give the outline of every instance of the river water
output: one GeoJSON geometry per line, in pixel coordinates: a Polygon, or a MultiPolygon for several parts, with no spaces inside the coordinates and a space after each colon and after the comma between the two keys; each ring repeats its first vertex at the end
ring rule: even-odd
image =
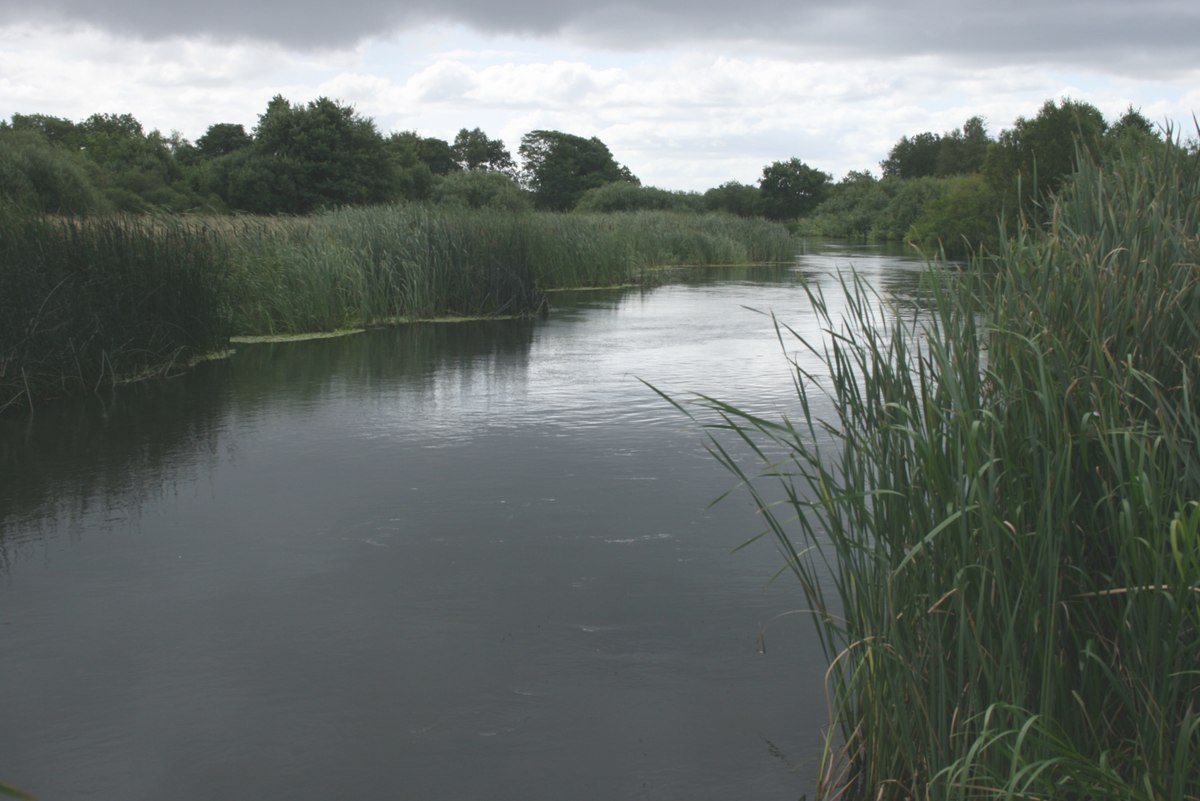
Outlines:
{"type": "Polygon", "coordinates": [[[173,378],[37,409],[31,418],[0,420],[0,779],[47,801],[336,798],[445,800],[793,799],[810,790],[826,708],[821,682],[825,662],[799,606],[801,593],[786,577],[770,581],[782,560],[768,541],[732,553],[759,529],[751,505],[739,494],[708,507],[733,481],[704,449],[705,433],[641,382],[678,396],[700,391],[772,415],[797,412],[790,370],[766,310],[808,337],[820,338],[801,285],[818,283],[836,307],[839,273],[853,266],[890,301],[909,298],[920,264],[869,250],[802,253],[794,266],[695,270],[658,289],[558,293],[547,320],[413,325],[331,340],[241,347],[233,357],[173,378]]]}

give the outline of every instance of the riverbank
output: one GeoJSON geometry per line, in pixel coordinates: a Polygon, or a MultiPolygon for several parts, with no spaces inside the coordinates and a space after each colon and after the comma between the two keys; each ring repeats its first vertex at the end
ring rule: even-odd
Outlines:
{"type": "Polygon", "coordinates": [[[545,307],[545,291],[560,288],[649,282],[660,265],[791,261],[795,245],[781,225],[723,215],[688,215],[663,212],[599,215],[475,211],[406,205],[335,211],[304,218],[118,216],[86,218],[0,217],[0,413],[28,408],[44,400],[155,373],[226,348],[231,337],[308,335],[418,319],[489,317],[532,314],[545,307]]]}
{"type": "Polygon", "coordinates": [[[1100,167],[1086,163],[1045,210],[1048,225],[1026,225],[956,282],[938,282],[925,314],[887,318],[875,293],[860,280],[846,281],[846,312],[809,293],[822,331],[838,335],[818,341],[782,331],[788,348],[822,357],[820,368],[795,366],[802,417],[777,424],[708,398],[701,404],[718,417],[712,451],[749,489],[792,574],[798,579],[829,660],[831,718],[816,797],[875,799],[1095,799],[1158,801],[1200,798],[1200,447],[1200,159],[1194,149],[1177,146],[1151,152],[1129,150],[1100,167]],[[762,462],[756,474],[739,448],[748,441],[762,462]],[[813,411],[831,401],[835,415],[813,411]]]}

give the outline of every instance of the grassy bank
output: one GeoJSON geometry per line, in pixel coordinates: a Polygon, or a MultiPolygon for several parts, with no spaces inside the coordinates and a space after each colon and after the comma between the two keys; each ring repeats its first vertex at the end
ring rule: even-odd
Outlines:
{"type": "Polygon", "coordinates": [[[202,355],[221,350],[234,335],[293,335],[415,319],[532,314],[543,307],[545,289],[644,282],[653,266],[792,260],[795,246],[784,228],[758,220],[657,212],[605,215],[564,215],[439,208],[412,205],[334,211],[306,218],[213,217],[209,218],[110,217],[66,218],[0,214],[0,412],[29,407],[39,401],[179,367],[202,355]]]}
{"type": "Polygon", "coordinates": [[[830,336],[823,342],[798,342],[822,361],[819,371],[796,370],[803,420],[767,421],[716,401],[703,402],[717,416],[711,449],[749,488],[801,587],[830,661],[831,728],[817,795],[822,798],[919,799],[1200,799],[1200,338],[1200,168],[1195,154],[1176,147],[1083,167],[1046,214],[1049,225],[1021,230],[962,281],[944,283],[927,318],[885,319],[873,292],[851,282],[849,318],[834,319],[818,293],[810,297],[830,336]],[[833,416],[818,420],[818,395],[832,401],[833,416]]]}

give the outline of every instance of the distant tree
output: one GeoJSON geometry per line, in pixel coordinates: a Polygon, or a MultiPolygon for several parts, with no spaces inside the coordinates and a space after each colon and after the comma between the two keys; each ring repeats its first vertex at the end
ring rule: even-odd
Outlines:
{"type": "Polygon", "coordinates": [[[1012,201],[1017,200],[1018,181],[1021,188],[1021,200],[1033,199],[1057,190],[1065,178],[1074,172],[1078,153],[1098,155],[1106,127],[1102,114],[1093,105],[1064,98],[1059,104],[1048,99],[1034,119],[1018,118],[1012,128],[1003,131],[996,142],[989,147],[984,166],[984,174],[994,190],[1012,201]]]}
{"type": "Polygon", "coordinates": [[[478,209],[484,208],[508,211],[523,211],[532,207],[531,200],[514,179],[504,173],[492,170],[476,169],[451,173],[441,178],[432,189],[432,200],[439,204],[478,209]]]}
{"type": "Polygon", "coordinates": [[[805,164],[796,157],[786,161],[778,161],[764,167],[762,177],[759,182],[764,215],[771,219],[780,220],[797,219],[811,212],[825,198],[831,176],[805,164]]]}
{"type": "Polygon", "coordinates": [[[754,217],[762,215],[761,190],[756,186],[743,184],[736,181],[730,181],[705,191],[703,198],[705,208],[711,211],[722,211],[742,217],[754,217]]]}
{"type": "Polygon", "coordinates": [[[451,152],[459,167],[464,170],[490,170],[515,176],[515,165],[511,155],[501,140],[489,138],[479,127],[470,130],[460,129],[451,148],[451,152]]]}
{"type": "Polygon", "coordinates": [[[936,255],[939,250],[951,258],[964,258],[983,249],[993,249],[999,238],[999,197],[982,175],[975,173],[946,179],[943,193],[926,205],[905,236],[906,240],[920,246],[928,255],[936,255]]]}
{"type": "Polygon", "coordinates": [[[942,145],[942,136],[931,132],[923,132],[910,137],[904,136],[893,146],[887,158],[880,163],[884,178],[894,178],[907,179],[936,175],[938,167],[938,160],[942,145]]]}
{"type": "Polygon", "coordinates": [[[965,122],[961,129],[949,132],[941,137],[934,175],[945,177],[981,172],[988,148],[991,142],[986,130],[986,126],[982,117],[974,116],[965,122]]]}
{"type": "Polygon", "coordinates": [[[573,209],[578,212],[595,212],[604,213],[649,210],[698,211],[703,210],[703,199],[695,193],[674,192],[654,187],[645,187],[631,181],[616,181],[591,189],[584,193],[573,209]]]}
{"type": "Polygon", "coordinates": [[[532,191],[537,208],[558,211],[571,210],[586,191],[616,181],[639,183],[629,170],[616,162],[608,148],[602,141],[595,137],[589,139],[557,131],[536,130],[525,135],[519,148],[523,164],[521,175],[526,186],[532,191]]]}
{"type": "Polygon", "coordinates": [[[889,200],[882,183],[867,171],[851,171],[840,181],[829,189],[826,198],[814,211],[816,227],[823,235],[857,239],[868,239],[873,227],[889,200]]]}
{"type": "Polygon", "coordinates": [[[195,146],[202,158],[212,159],[227,155],[252,145],[254,140],[246,131],[242,124],[224,123],[210,125],[205,134],[196,140],[195,146]]]}
{"type": "Polygon", "coordinates": [[[7,126],[0,126],[0,209],[55,214],[83,214],[108,211],[112,207],[91,179],[97,170],[75,151],[52,145],[37,128],[27,127],[16,130],[7,126]]]}
{"type": "Polygon", "coordinates": [[[11,123],[0,122],[0,127],[7,127],[14,131],[31,131],[39,134],[49,143],[57,146],[78,148],[80,144],[80,135],[75,123],[67,119],[39,114],[28,115],[12,114],[11,123]]]}
{"type": "Polygon", "coordinates": [[[357,114],[353,108],[322,96],[306,105],[294,105],[281,96],[274,97],[260,117],[252,146],[236,149],[221,158],[224,163],[213,170],[220,194],[232,208],[256,212],[308,213],[323,207],[387,202],[397,197],[396,170],[387,148],[373,121],[357,114]],[[248,174],[256,177],[254,181],[247,181],[248,174]]]}

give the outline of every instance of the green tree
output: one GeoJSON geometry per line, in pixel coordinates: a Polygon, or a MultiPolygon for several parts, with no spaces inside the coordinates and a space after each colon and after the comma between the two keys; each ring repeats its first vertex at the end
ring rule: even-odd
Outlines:
{"type": "Polygon", "coordinates": [[[984,174],[994,190],[1006,198],[1006,205],[1043,198],[1045,194],[1056,191],[1065,179],[1076,170],[1078,153],[1098,155],[1106,124],[1101,113],[1094,106],[1067,98],[1058,103],[1048,99],[1034,119],[1018,118],[1012,128],[1003,131],[996,142],[990,146],[984,164],[984,174]]]}
{"type": "Polygon", "coordinates": [[[761,216],[762,212],[761,191],[757,186],[749,185],[734,181],[729,181],[704,192],[703,199],[705,209],[712,211],[722,211],[742,217],[752,217],[761,216]]]}
{"type": "Polygon", "coordinates": [[[260,117],[251,146],[235,149],[213,164],[213,178],[218,191],[230,207],[252,212],[305,214],[324,207],[388,202],[397,196],[396,169],[384,141],[373,121],[357,114],[353,108],[322,96],[306,105],[294,105],[281,96],[274,97],[260,117]]]}
{"type": "Polygon", "coordinates": [[[941,137],[936,166],[935,175],[943,177],[981,172],[988,148],[991,142],[986,129],[986,125],[982,117],[974,116],[965,122],[961,129],[949,132],[941,137]]]}
{"type": "Polygon", "coordinates": [[[459,131],[451,148],[451,152],[458,166],[464,170],[491,170],[511,175],[515,175],[515,166],[511,155],[501,140],[489,138],[479,127],[469,130],[464,128],[459,131]]]}
{"type": "Polygon", "coordinates": [[[786,161],[778,161],[764,167],[762,177],[759,182],[764,215],[773,220],[788,220],[800,218],[815,209],[824,198],[832,176],[805,164],[796,157],[786,161]]]}
{"type": "Polygon", "coordinates": [[[851,171],[840,181],[829,189],[826,198],[813,213],[815,228],[823,235],[845,238],[866,239],[889,200],[881,182],[867,171],[851,171]]]}
{"type": "Polygon", "coordinates": [[[96,187],[91,176],[97,171],[75,151],[52,145],[37,128],[16,129],[0,126],[0,210],[15,210],[53,214],[82,214],[107,211],[111,208],[104,196],[96,187]]]}
{"type": "Polygon", "coordinates": [[[931,256],[940,249],[950,258],[964,258],[982,248],[994,250],[999,239],[999,197],[982,175],[976,173],[948,178],[943,194],[926,204],[904,239],[919,246],[931,256]]]}
{"type": "Polygon", "coordinates": [[[939,153],[942,147],[942,136],[931,132],[923,132],[910,137],[904,136],[892,147],[887,158],[880,163],[884,178],[898,178],[905,179],[932,176],[937,173],[939,153]]]}
{"type": "Polygon", "coordinates": [[[595,137],[589,139],[557,131],[536,130],[525,135],[518,150],[523,163],[522,174],[523,181],[533,194],[537,208],[558,211],[570,211],[588,190],[616,181],[639,183],[629,170],[616,162],[608,148],[602,141],[595,137]]]}
{"type": "Polygon", "coordinates": [[[441,204],[476,209],[486,208],[508,211],[523,211],[532,207],[530,199],[513,178],[501,172],[491,170],[477,169],[454,172],[439,179],[432,190],[432,201],[441,204]]]}
{"type": "Polygon", "coordinates": [[[209,126],[205,134],[196,140],[195,146],[202,158],[212,159],[227,155],[243,148],[250,147],[254,141],[242,124],[224,123],[218,123],[209,126]]]}
{"type": "Polygon", "coordinates": [[[703,209],[703,201],[699,194],[669,191],[655,187],[645,187],[631,181],[616,181],[589,190],[583,194],[575,206],[573,211],[606,213],[646,210],[699,211],[703,209]]]}

